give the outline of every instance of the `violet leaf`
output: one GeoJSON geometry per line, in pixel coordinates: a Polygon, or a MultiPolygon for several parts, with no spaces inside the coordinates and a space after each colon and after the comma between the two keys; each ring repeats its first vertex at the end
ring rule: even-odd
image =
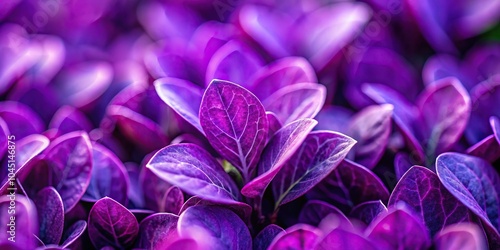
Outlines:
{"type": "Polygon", "coordinates": [[[461,223],[459,224],[451,225],[445,228],[435,236],[434,241],[434,246],[436,250],[444,250],[461,249],[476,250],[487,249],[486,239],[485,239],[483,230],[479,226],[475,224],[469,223],[461,223]]]}
{"type": "Polygon", "coordinates": [[[329,225],[335,228],[340,227],[347,229],[351,229],[352,225],[348,218],[337,208],[325,202],[316,200],[310,200],[305,204],[300,213],[298,219],[298,223],[305,223],[314,226],[318,226],[325,217],[333,215],[336,217],[336,225],[329,225]]]}
{"type": "Polygon", "coordinates": [[[38,220],[40,228],[39,234],[39,238],[43,241],[44,244],[58,244],[60,241],[63,233],[64,223],[64,207],[63,202],[60,195],[58,194],[56,189],[52,187],[46,187],[38,192],[34,200],[38,216],[38,220]]]}
{"type": "Polygon", "coordinates": [[[285,230],[278,226],[274,224],[270,224],[260,231],[254,239],[253,242],[253,249],[256,250],[267,249],[277,235],[283,232],[285,232],[285,230]]]}
{"type": "Polygon", "coordinates": [[[178,238],[177,228],[177,224],[179,217],[176,215],[168,213],[157,213],[147,217],[140,223],[139,228],[139,233],[136,245],[136,247],[144,249],[163,249],[174,241],[178,238]]]}
{"type": "Polygon", "coordinates": [[[345,249],[360,250],[375,250],[377,249],[374,244],[362,236],[350,231],[345,230],[340,228],[336,228],[324,237],[314,249],[319,250],[341,250],[345,249]]]}
{"type": "Polygon", "coordinates": [[[301,250],[314,249],[322,235],[322,232],[318,229],[312,226],[305,224],[296,224],[283,232],[277,235],[268,248],[268,250],[275,250],[292,249],[301,250]]]}
{"type": "Polygon", "coordinates": [[[357,219],[363,222],[367,225],[368,225],[376,218],[381,214],[388,212],[387,208],[382,201],[378,200],[379,201],[369,201],[359,204],[352,209],[349,215],[349,217],[357,219]]]}

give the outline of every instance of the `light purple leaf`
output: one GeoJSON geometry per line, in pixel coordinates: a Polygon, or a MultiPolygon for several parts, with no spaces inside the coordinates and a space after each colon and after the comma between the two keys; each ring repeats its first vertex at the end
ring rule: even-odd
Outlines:
{"type": "Polygon", "coordinates": [[[322,109],[315,118],[318,122],[318,124],[314,130],[329,130],[338,132],[346,134],[348,131],[348,127],[345,125],[350,122],[352,115],[353,117],[353,112],[350,110],[340,106],[327,106],[322,109]]]}
{"type": "Polygon", "coordinates": [[[483,230],[475,224],[469,223],[461,223],[459,224],[451,225],[447,227],[440,232],[435,236],[434,243],[436,250],[450,250],[457,249],[478,250],[487,249],[486,239],[485,239],[483,230]]]}
{"type": "Polygon", "coordinates": [[[161,201],[160,202],[159,211],[161,212],[165,212],[175,214],[179,214],[179,212],[181,208],[184,203],[184,195],[181,190],[177,187],[176,186],[172,186],[167,190],[163,196],[161,201]]]}
{"type": "Polygon", "coordinates": [[[490,117],[489,121],[496,139],[499,144],[500,144],[500,119],[498,117],[494,116],[493,116],[491,117],[490,117]]]}
{"type": "Polygon", "coordinates": [[[334,205],[345,213],[349,213],[353,207],[366,201],[377,200],[387,201],[389,197],[389,192],[380,179],[372,172],[368,169],[360,165],[348,160],[343,160],[337,167],[307,194],[307,198],[322,200],[326,201],[334,205]]]}
{"type": "Polygon", "coordinates": [[[385,213],[388,211],[386,207],[382,201],[378,200],[379,201],[368,201],[360,204],[354,207],[351,211],[349,215],[349,217],[358,219],[359,220],[363,222],[367,225],[368,225],[378,216],[383,213],[385,213]]]}
{"type": "Polygon", "coordinates": [[[4,102],[0,103],[0,116],[7,124],[9,131],[12,135],[15,135],[18,140],[32,134],[40,134],[44,130],[44,126],[43,122],[39,116],[29,107],[24,104],[17,102],[9,101],[4,102]]]}
{"type": "Polygon", "coordinates": [[[35,236],[38,231],[38,226],[36,209],[33,203],[26,197],[22,195],[9,195],[0,196],[0,228],[2,232],[0,238],[0,242],[7,242],[9,238],[13,239],[19,248],[20,249],[35,249],[35,236]],[[10,206],[12,199],[15,199],[15,210],[10,206]],[[15,211],[15,220],[11,221],[11,215],[12,217],[15,211]],[[11,228],[12,224],[15,224],[14,228],[11,228]]]}
{"type": "Polygon", "coordinates": [[[465,135],[467,139],[470,143],[476,143],[491,134],[491,125],[487,120],[492,116],[500,117],[500,110],[492,108],[490,107],[498,107],[500,104],[500,77],[496,75],[496,77],[476,84],[474,88],[469,92],[472,100],[472,111],[465,135]]]}
{"type": "Polygon", "coordinates": [[[112,246],[115,248],[127,248],[132,246],[139,232],[139,225],[136,219],[132,213],[120,204],[112,199],[107,197],[101,199],[95,203],[90,212],[88,222],[88,233],[91,241],[94,246],[99,249],[106,246],[112,246]]]}
{"type": "Polygon", "coordinates": [[[2,159],[6,152],[8,147],[8,137],[11,135],[8,128],[7,124],[0,116],[0,159],[2,159]]]}
{"type": "Polygon", "coordinates": [[[414,216],[411,212],[407,211],[404,207],[397,207],[397,206],[386,213],[380,216],[374,221],[370,225],[365,233],[370,240],[377,245],[378,248],[383,249],[392,250],[404,249],[413,250],[428,249],[431,244],[429,233],[419,217],[414,216]]]}
{"type": "Polygon", "coordinates": [[[249,47],[248,47],[241,42],[236,40],[231,40],[217,50],[213,55],[208,64],[205,79],[205,83],[207,86],[215,79],[225,80],[239,84],[247,89],[251,89],[249,80],[253,74],[261,68],[264,64],[260,56],[249,47]]]}
{"type": "Polygon", "coordinates": [[[324,105],[326,97],[326,87],[320,84],[314,83],[301,83],[287,86],[280,89],[263,101],[266,110],[271,111],[276,114],[282,124],[287,124],[301,118],[314,118],[324,105]]]}
{"type": "MultiPolygon", "coordinates": [[[[252,211],[252,207],[245,203],[239,202],[241,203],[228,204],[224,204],[225,208],[229,209],[239,216],[243,221],[248,221],[250,218],[252,211]]],[[[197,196],[193,196],[184,202],[178,214],[182,214],[187,208],[194,206],[202,205],[211,206],[216,205],[220,205],[220,202],[215,202],[203,199],[197,196]]]]}
{"type": "Polygon", "coordinates": [[[192,238],[196,240],[201,249],[242,250],[247,250],[252,248],[252,239],[249,230],[243,221],[233,212],[225,208],[213,206],[195,206],[189,208],[182,213],[177,224],[177,229],[181,238],[192,238]]]}
{"type": "Polygon", "coordinates": [[[360,250],[376,250],[377,248],[372,243],[362,236],[352,232],[339,228],[332,231],[324,237],[318,245],[313,249],[320,250],[341,250],[345,249],[360,250]]]}
{"type": "Polygon", "coordinates": [[[237,203],[240,198],[239,192],[235,184],[219,163],[202,148],[194,144],[176,144],[164,148],[155,154],[146,166],[148,168],[159,177],[169,183],[178,187],[184,191],[192,195],[196,195],[204,199],[216,202],[230,203],[237,203]]]}
{"type": "Polygon", "coordinates": [[[443,153],[437,158],[436,165],[436,172],[444,187],[454,196],[473,212],[482,219],[485,224],[489,224],[498,230],[500,225],[500,217],[499,213],[500,205],[500,177],[494,168],[487,162],[479,158],[457,153],[443,153]]]}
{"type": "Polygon", "coordinates": [[[90,182],[92,169],[92,147],[87,134],[84,132],[78,131],[69,133],[59,137],[51,143],[44,153],[44,160],[49,164],[51,172],[51,185],[55,187],[63,200],[65,213],[71,210],[78,202],[84,194],[90,182]]]}
{"type": "Polygon", "coordinates": [[[272,180],[278,173],[281,169],[297,150],[301,145],[309,133],[317,123],[315,120],[305,118],[291,123],[290,123],[279,130],[276,133],[271,139],[264,150],[257,168],[257,177],[243,187],[241,191],[242,194],[248,197],[255,197],[263,194],[264,191],[272,180]]]}
{"type": "Polygon", "coordinates": [[[61,197],[53,187],[47,187],[39,191],[34,200],[38,216],[38,220],[40,229],[38,234],[40,239],[42,240],[44,244],[58,244],[60,241],[63,233],[64,223],[64,206],[61,197]]]}
{"type": "Polygon", "coordinates": [[[282,128],[282,124],[279,120],[277,116],[272,112],[267,111],[266,114],[268,122],[268,140],[270,140],[277,131],[282,128]]]}
{"type": "Polygon", "coordinates": [[[266,142],[268,130],[268,122],[264,108],[258,99],[249,91],[233,83],[225,81],[214,80],[207,88],[203,97],[200,109],[200,123],[210,143],[217,152],[239,170],[245,183],[249,181],[253,175],[261,153],[264,148],[266,142]]]}
{"type": "Polygon", "coordinates": [[[185,80],[174,78],[161,78],[154,82],[156,91],[159,97],[178,114],[201,132],[203,132],[198,115],[203,94],[202,89],[192,83],[185,80]]]}
{"type": "Polygon", "coordinates": [[[345,158],[349,151],[354,145],[357,142],[351,138],[339,133],[327,131],[314,131],[308,135],[302,145],[283,167],[278,173],[271,183],[275,200],[275,209],[280,206],[293,200],[304,194],[312,188],[333,171],[341,162],[345,158]]]}
{"type": "Polygon", "coordinates": [[[472,146],[466,150],[467,154],[481,158],[491,163],[495,162],[496,160],[500,158],[500,145],[494,134],[493,134],[489,136],[488,136],[482,140],[472,146]]]}
{"type": "Polygon", "coordinates": [[[314,249],[319,240],[323,233],[318,229],[309,225],[305,224],[296,224],[285,231],[276,236],[270,245],[268,250],[279,250],[290,249],[301,250],[314,249]]]}
{"type": "Polygon", "coordinates": [[[147,249],[163,249],[174,241],[178,238],[177,228],[177,224],[179,217],[176,215],[168,213],[157,213],[147,217],[140,223],[139,230],[139,234],[136,246],[140,248],[147,249]]]}
{"type": "Polygon", "coordinates": [[[423,142],[426,149],[426,156],[432,157],[446,151],[455,144],[465,130],[468,122],[471,110],[471,103],[469,95],[462,85],[456,78],[451,77],[439,80],[426,88],[419,98],[418,102],[418,106],[421,113],[421,117],[423,126],[421,129],[424,140],[423,142]]]}
{"type": "Polygon", "coordinates": [[[354,161],[370,169],[372,169],[378,162],[381,158],[386,148],[391,130],[392,115],[394,107],[390,104],[382,104],[384,105],[370,106],[365,108],[353,117],[348,126],[349,128],[347,134],[359,142],[353,147],[354,157],[354,161]]]}
{"type": "Polygon", "coordinates": [[[348,218],[337,208],[325,202],[316,200],[310,200],[305,204],[300,213],[298,219],[298,223],[305,223],[314,226],[319,226],[323,219],[328,216],[335,216],[336,219],[334,225],[330,225],[331,228],[341,227],[345,229],[352,229],[352,225],[348,218]]]}
{"type": "Polygon", "coordinates": [[[108,149],[100,144],[94,143],[92,147],[92,176],[88,187],[82,198],[82,200],[89,202],[95,202],[100,199],[105,197],[109,197],[123,205],[127,205],[128,199],[129,177],[123,163],[108,149]]]}
{"type": "Polygon", "coordinates": [[[284,87],[299,83],[309,82],[313,83],[318,81],[317,80],[314,70],[307,60],[301,57],[286,57],[273,62],[261,69],[253,75],[250,86],[252,86],[252,91],[260,100],[264,100],[280,89],[284,87]]]}
{"type": "Polygon", "coordinates": [[[467,207],[460,203],[441,183],[437,175],[427,168],[419,166],[413,166],[399,181],[392,193],[388,204],[389,208],[394,205],[400,202],[404,202],[422,218],[430,232],[432,237],[446,226],[461,222],[466,222],[473,221],[474,215],[469,211],[467,207]]]}
{"type": "Polygon", "coordinates": [[[253,249],[255,250],[268,249],[268,248],[274,239],[277,235],[286,231],[282,229],[282,228],[274,224],[270,224],[260,231],[254,239],[253,242],[253,249]]]}

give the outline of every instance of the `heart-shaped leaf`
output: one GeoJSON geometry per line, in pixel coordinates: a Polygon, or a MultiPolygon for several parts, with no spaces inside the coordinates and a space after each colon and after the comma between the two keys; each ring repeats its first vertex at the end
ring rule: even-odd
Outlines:
{"type": "Polygon", "coordinates": [[[207,88],[203,97],[200,109],[200,123],[210,143],[217,152],[239,170],[245,183],[250,180],[266,142],[268,130],[268,122],[264,108],[258,99],[249,91],[233,83],[225,81],[214,80],[207,88]]]}
{"type": "Polygon", "coordinates": [[[297,151],[281,169],[271,183],[275,200],[275,209],[281,205],[289,202],[299,197],[307,192],[333,171],[341,162],[345,158],[349,151],[354,145],[356,141],[349,137],[339,133],[326,131],[315,131],[310,133],[297,151]]]}
{"type": "Polygon", "coordinates": [[[242,194],[248,197],[255,197],[263,194],[268,185],[280,170],[301,145],[309,133],[317,123],[315,120],[309,119],[302,119],[288,124],[276,132],[267,145],[264,150],[257,168],[257,177],[243,187],[241,191],[242,194]]]}
{"type": "Polygon", "coordinates": [[[271,111],[276,114],[282,124],[287,124],[301,118],[314,118],[324,105],[326,97],[326,87],[320,84],[314,83],[301,83],[297,84],[291,85],[282,88],[277,91],[264,100],[263,104],[267,110],[271,111]]]}
{"type": "Polygon", "coordinates": [[[178,114],[201,132],[203,133],[203,130],[200,124],[199,116],[198,116],[203,93],[202,89],[192,83],[185,80],[174,78],[161,78],[154,82],[156,91],[159,97],[178,114]]]}
{"type": "Polygon", "coordinates": [[[90,212],[88,222],[88,233],[91,241],[94,246],[99,249],[107,246],[111,246],[115,248],[127,248],[132,246],[139,232],[139,225],[136,218],[134,216],[129,210],[117,202],[110,198],[106,197],[101,199],[95,203],[90,212]]]}
{"type": "Polygon", "coordinates": [[[200,147],[194,144],[178,144],[165,147],[154,155],[146,166],[148,168],[159,177],[169,183],[178,187],[184,191],[192,195],[196,195],[202,198],[216,202],[231,203],[238,203],[240,196],[237,187],[228,174],[225,173],[222,167],[210,154],[200,147]]]}
{"type": "Polygon", "coordinates": [[[343,160],[337,167],[307,194],[307,198],[322,200],[326,201],[334,205],[345,213],[349,213],[353,207],[365,201],[378,200],[387,201],[389,197],[389,192],[380,179],[372,172],[368,169],[349,160],[343,160]]]}
{"type": "Polygon", "coordinates": [[[473,221],[474,215],[469,211],[467,207],[460,203],[441,183],[437,175],[427,168],[419,166],[413,166],[399,181],[392,193],[388,203],[389,208],[394,205],[400,202],[404,202],[419,215],[433,236],[446,226],[456,223],[473,221]]]}
{"type": "Polygon", "coordinates": [[[38,217],[38,221],[40,226],[39,235],[40,240],[42,240],[44,244],[58,244],[60,241],[63,233],[64,223],[64,206],[61,197],[57,192],[55,188],[51,187],[46,187],[38,192],[34,200],[36,206],[38,217]]]}
{"type": "Polygon", "coordinates": [[[184,238],[192,238],[196,240],[201,249],[242,250],[247,250],[252,248],[252,241],[249,230],[243,221],[232,211],[225,208],[214,206],[201,206],[188,207],[181,215],[178,222],[177,228],[180,236],[184,238]]]}

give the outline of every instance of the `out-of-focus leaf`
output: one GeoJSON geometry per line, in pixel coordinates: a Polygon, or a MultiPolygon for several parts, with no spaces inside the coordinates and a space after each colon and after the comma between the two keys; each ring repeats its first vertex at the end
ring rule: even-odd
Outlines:
{"type": "Polygon", "coordinates": [[[253,249],[256,250],[267,249],[277,235],[286,231],[282,229],[282,228],[274,224],[270,224],[260,231],[254,239],[253,242],[253,249]]]}
{"type": "Polygon", "coordinates": [[[268,248],[268,250],[277,250],[292,249],[301,250],[314,249],[319,240],[322,235],[322,232],[316,228],[306,224],[296,224],[283,232],[277,235],[268,248]]]}

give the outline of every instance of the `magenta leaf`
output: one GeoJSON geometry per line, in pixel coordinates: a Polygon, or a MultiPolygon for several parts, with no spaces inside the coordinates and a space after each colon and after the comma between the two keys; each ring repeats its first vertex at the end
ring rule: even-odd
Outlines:
{"type": "Polygon", "coordinates": [[[296,199],[307,192],[333,171],[341,162],[345,158],[349,151],[354,145],[356,141],[349,137],[339,133],[327,131],[314,131],[308,135],[302,145],[281,169],[271,183],[275,201],[275,209],[281,205],[296,199]]]}
{"type": "Polygon", "coordinates": [[[487,224],[491,225],[498,230],[500,225],[499,208],[500,210],[500,177],[494,168],[487,162],[479,158],[462,154],[449,152],[441,154],[437,159],[436,166],[436,172],[444,187],[454,196],[487,224]]]}
{"type": "Polygon", "coordinates": [[[323,233],[318,229],[309,225],[305,224],[296,224],[285,231],[277,235],[270,245],[268,250],[277,250],[290,249],[301,250],[314,249],[319,240],[323,233]]]}
{"type": "Polygon", "coordinates": [[[326,201],[334,205],[345,213],[349,213],[354,206],[367,201],[378,200],[387,201],[389,197],[389,192],[380,179],[372,172],[368,169],[360,165],[348,160],[343,160],[337,167],[307,194],[307,198],[322,200],[326,201]]]}
{"type": "Polygon", "coordinates": [[[243,187],[241,191],[242,194],[248,197],[255,197],[263,194],[268,185],[295,152],[301,145],[309,133],[317,123],[315,120],[305,118],[288,124],[276,132],[267,145],[264,150],[257,168],[257,177],[243,187]]]}
{"type": "Polygon", "coordinates": [[[225,208],[214,206],[194,206],[187,209],[180,216],[177,226],[177,230],[182,238],[192,238],[196,240],[201,249],[242,250],[247,250],[252,248],[252,239],[249,230],[243,221],[233,212],[225,208]]]}
{"type": "Polygon", "coordinates": [[[82,130],[86,132],[90,132],[92,128],[92,124],[84,114],[80,111],[70,106],[63,106],[55,113],[49,125],[49,128],[56,129],[58,135],[62,135],[70,132],[82,130]]]}
{"type": "Polygon", "coordinates": [[[137,241],[136,246],[142,249],[165,249],[165,247],[169,245],[178,238],[177,228],[177,224],[179,217],[176,215],[168,213],[156,213],[145,218],[140,224],[139,229],[139,233],[137,241]]]}
{"type": "Polygon", "coordinates": [[[349,128],[347,134],[359,142],[353,147],[354,157],[354,161],[370,169],[372,169],[378,162],[381,158],[384,152],[388,142],[391,129],[393,106],[389,104],[384,104],[382,105],[366,107],[353,117],[348,126],[349,128]]]}
{"type": "Polygon", "coordinates": [[[485,239],[483,230],[479,226],[475,224],[469,223],[461,223],[459,224],[451,225],[447,227],[437,234],[434,239],[434,245],[437,250],[466,249],[475,250],[487,249],[486,239],[485,239]]]}
{"type": "Polygon", "coordinates": [[[282,88],[275,92],[262,102],[266,109],[266,110],[271,111],[276,114],[282,124],[287,124],[301,118],[314,118],[319,112],[325,103],[326,95],[326,87],[320,84],[314,83],[300,83],[298,84],[290,85],[282,88]]]}
{"type": "Polygon", "coordinates": [[[51,143],[44,153],[44,159],[50,168],[51,174],[49,179],[60,195],[63,201],[65,213],[71,210],[83,196],[91,180],[92,165],[92,147],[87,134],[81,131],[69,133],[59,137],[51,143]]]}
{"type": "Polygon", "coordinates": [[[177,113],[202,133],[204,132],[200,124],[200,121],[198,116],[203,93],[202,89],[192,83],[185,80],[174,78],[163,78],[155,80],[155,88],[158,95],[163,101],[177,113]]]}
{"type": "Polygon", "coordinates": [[[400,207],[396,206],[387,213],[381,215],[374,221],[370,225],[366,232],[367,237],[381,249],[404,249],[413,250],[428,249],[431,244],[429,233],[419,217],[414,216],[411,212],[407,211],[403,206],[400,207]]]}
{"type": "Polygon", "coordinates": [[[161,212],[165,212],[174,214],[178,214],[181,208],[184,203],[184,195],[182,191],[177,187],[175,186],[171,186],[165,193],[162,198],[160,202],[159,211],[161,212]]]}
{"type": "Polygon", "coordinates": [[[159,177],[169,183],[178,187],[188,193],[212,201],[232,204],[237,203],[240,197],[237,187],[229,175],[225,173],[222,167],[210,154],[200,147],[194,144],[178,144],[165,147],[154,155],[146,166],[148,168],[159,177]]]}
{"type": "Polygon", "coordinates": [[[283,232],[285,232],[282,228],[274,224],[270,224],[260,231],[254,239],[253,242],[253,248],[254,250],[267,249],[277,235],[283,232]]]}
{"type": "Polygon", "coordinates": [[[362,236],[350,231],[345,230],[340,228],[336,228],[324,237],[315,249],[318,250],[341,250],[345,249],[362,250],[375,250],[377,249],[374,244],[362,236]]]}
{"type": "Polygon", "coordinates": [[[217,152],[239,170],[242,175],[245,182],[249,181],[253,175],[261,153],[264,148],[266,142],[268,130],[268,122],[264,108],[258,99],[249,91],[233,83],[225,81],[214,80],[207,88],[203,97],[200,109],[200,123],[210,143],[217,152]]]}
{"type": "Polygon", "coordinates": [[[12,208],[11,203],[14,195],[10,194],[8,195],[0,196],[0,228],[3,233],[0,236],[0,242],[8,242],[9,237],[14,240],[17,248],[12,249],[35,249],[36,235],[38,231],[38,226],[36,209],[33,203],[25,196],[16,194],[14,198],[15,200],[15,208],[12,208]],[[15,220],[10,220],[14,214],[15,220]],[[14,225],[14,229],[10,227],[14,225]]]}
{"type": "Polygon", "coordinates": [[[120,204],[112,199],[107,197],[101,199],[95,203],[90,212],[88,222],[88,233],[91,241],[95,247],[99,249],[107,246],[111,246],[115,248],[127,248],[132,246],[139,232],[139,225],[136,219],[132,213],[120,204]]]}
{"type": "Polygon", "coordinates": [[[64,206],[61,197],[53,187],[46,187],[38,192],[34,200],[36,207],[40,229],[38,234],[40,239],[45,244],[58,244],[60,241],[63,233],[64,223],[64,206]]]}
{"type": "Polygon", "coordinates": [[[266,114],[268,121],[269,126],[268,127],[268,140],[270,140],[275,133],[280,129],[281,129],[283,125],[282,124],[279,120],[277,116],[273,112],[268,111],[266,114]]]}
{"type": "Polygon", "coordinates": [[[413,166],[399,181],[391,195],[388,205],[390,207],[401,202],[405,203],[418,214],[425,224],[433,237],[438,232],[448,225],[461,222],[468,222],[473,220],[474,216],[467,207],[460,203],[441,183],[437,175],[430,170],[420,166],[413,166]]]}

